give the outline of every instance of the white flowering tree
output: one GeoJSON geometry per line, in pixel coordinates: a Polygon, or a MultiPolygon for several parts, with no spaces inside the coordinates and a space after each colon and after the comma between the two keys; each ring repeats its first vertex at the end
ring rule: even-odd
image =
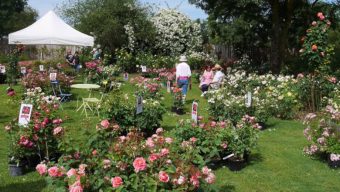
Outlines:
{"type": "Polygon", "coordinates": [[[153,17],[151,19],[155,26],[156,30],[155,47],[157,51],[163,54],[177,55],[194,51],[200,51],[202,48],[202,37],[200,28],[200,24],[196,23],[189,18],[185,15],[181,13],[174,9],[163,9],[153,17]]]}

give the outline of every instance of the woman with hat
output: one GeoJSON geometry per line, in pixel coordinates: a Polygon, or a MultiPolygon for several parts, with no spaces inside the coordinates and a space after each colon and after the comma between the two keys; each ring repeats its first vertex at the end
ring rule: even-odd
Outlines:
{"type": "Polygon", "coordinates": [[[222,71],[222,67],[218,64],[216,64],[213,69],[215,72],[214,78],[213,79],[211,83],[210,84],[211,88],[216,89],[220,88],[221,85],[225,76],[223,72],[222,71]]]}
{"type": "Polygon", "coordinates": [[[189,83],[191,84],[190,80],[191,76],[191,72],[190,67],[187,63],[187,58],[184,56],[180,56],[180,60],[179,58],[180,63],[176,66],[176,79],[178,87],[182,88],[183,102],[184,104],[188,88],[189,83]]]}

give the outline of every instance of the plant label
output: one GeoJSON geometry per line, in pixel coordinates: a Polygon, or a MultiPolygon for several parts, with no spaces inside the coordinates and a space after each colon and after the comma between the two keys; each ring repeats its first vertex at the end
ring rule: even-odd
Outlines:
{"type": "Polygon", "coordinates": [[[143,100],[142,96],[138,96],[137,98],[136,107],[136,114],[139,114],[143,112],[143,100]]]}
{"type": "Polygon", "coordinates": [[[246,107],[251,107],[252,101],[252,96],[251,92],[248,91],[246,95],[245,96],[245,103],[246,107]]]}
{"type": "Polygon", "coordinates": [[[0,65],[0,73],[5,74],[6,70],[5,66],[4,65],[0,65]]]}
{"type": "Polygon", "coordinates": [[[44,71],[44,65],[39,65],[39,71],[44,71]]]}
{"type": "Polygon", "coordinates": [[[56,81],[57,79],[57,73],[50,73],[49,77],[50,79],[50,81],[56,81]]]}
{"type": "Polygon", "coordinates": [[[167,92],[170,93],[171,91],[171,82],[169,81],[167,81],[167,92]]]}
{"type": "Polygon", "coordinates": [[[193,121],[197,124],[198,120],[198,103],[194,101],[192,105],[192,112],[191,117],[193,121]]]}
{"type": "Polygon", "coordinates": [[[21,67],[21,73],[25,75],[26,73],[26,67],[21,67]]]}
{"type": "Polygon", "coordinates": [[[142,72],[147,72],[147,70],[146,66],[143,65],[141,66],[142,72]]]}
{"type": "Polygon", "coordinates": [[[128,73],[124,73],[124,80],[127,81],[128,81],[129,75],[128,73]]]}
{"type": "Polygon", "coordinates": [[[19,125],[26,126],[29,124],[30,120],[33,107],[33,105],[31,104],[21,104],[19,116],[19,125]]]}

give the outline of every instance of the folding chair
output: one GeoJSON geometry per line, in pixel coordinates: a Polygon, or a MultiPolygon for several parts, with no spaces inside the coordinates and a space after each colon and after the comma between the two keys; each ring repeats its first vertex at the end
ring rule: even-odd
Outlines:
{"type": "Polygon", "coordinates": [[[95,109],[99,118],[99,111],[100,105],[103,99],[104,93],[101,93],[101,97],[100,99],[93,97],[92,99],[91,97],[87,98],[83,98],[83,109],[82,114],[84,111],[87,118],[87,113],[86,108],[90,108],[88,109],[92,112],[94,112],[95,109]]]}
{"type": "Polygon", "coordinates": [[[69,101],[69,100],[72,95],[71,93],[63,93],[61,89],[60,85],[58,81],[51,81],[52,90],[55,96],[61,97],[60,98],[60,102],[64,102],[69,101]],[[58,90],[59,94],[57,92],[58,90]]]}

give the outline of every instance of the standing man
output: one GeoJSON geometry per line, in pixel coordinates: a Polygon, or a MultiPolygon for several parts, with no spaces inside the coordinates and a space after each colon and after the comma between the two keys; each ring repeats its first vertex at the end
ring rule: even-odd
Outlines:
{"type": "Polygon", "coordinates": [[[182,88],[182,100],[184,104],[185,102],[185,100],[188,89],[189,84],[191,89],[191,72],[190,67],[187,63],[187,58],[184,56],[180,56],[179,62],[180,62],[176,67],[176,78],[177,84],[179,88],[182,88]]]}
{"type": "Polygon", "coordinates": [[[75,53],[73,57],[73,61],[75,70],[77,72],[79,72],[80,66],[80,61],[79,52],[77,51],[75,51],[75,53]]]}
{"type": "Polygon", "coordinates": [[[73,66],[73,56],[71,52],[71,50],[67,50],[67,53],[65,57],[66,61],[69,65],[73,66]]]}

